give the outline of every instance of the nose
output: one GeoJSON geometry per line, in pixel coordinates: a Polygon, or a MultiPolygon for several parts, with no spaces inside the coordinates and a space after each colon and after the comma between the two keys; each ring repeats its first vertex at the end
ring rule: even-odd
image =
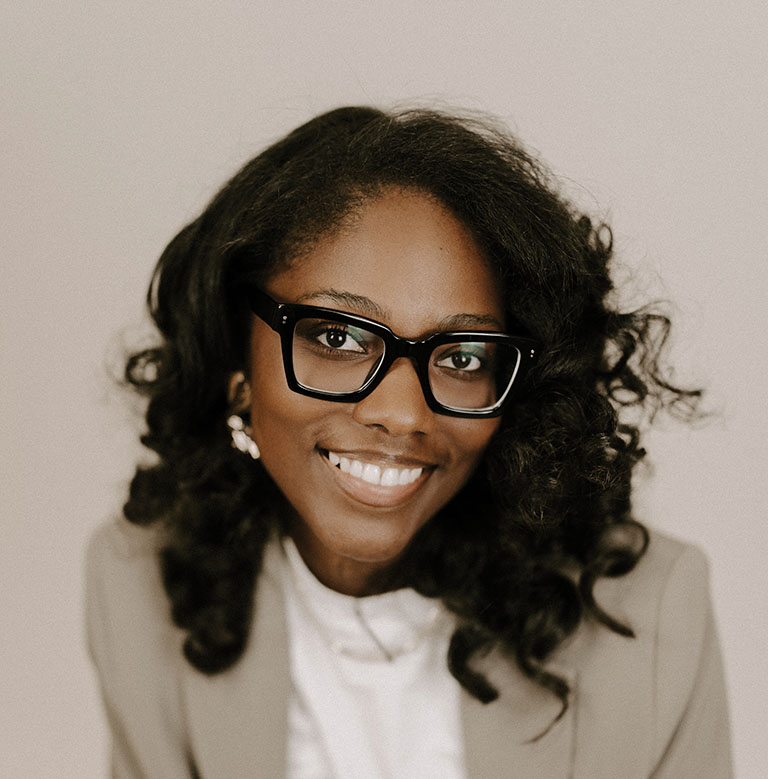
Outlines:
{"type": "Polygon", "coordinates": [[[414,366],[408,358],[399,358],[394,363],[380,383],[373,392],[355,405],[352,417],[359,423],[384,429],[392,435],[407,435],[413,433],[427,433],[431,431],[434,420],[434,413],[427,404],[414,366]]]}

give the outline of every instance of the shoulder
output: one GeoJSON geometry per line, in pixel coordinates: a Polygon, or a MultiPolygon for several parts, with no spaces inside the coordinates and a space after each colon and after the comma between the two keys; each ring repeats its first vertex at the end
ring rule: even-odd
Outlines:
{"type": "Polygon", "coordinates": [[[702,654],[713,637],[708,562],[703,552],[693,545],[651,530],[647,550],[633,571],[622,577],[602,579],[595,585],[595,598],[602,608],[628,626],[634,633],[634,639],[613,640],[613,634],[600,626],[595,629],[602,638],[601,646],[610,641],[611,645],[631,645],[633,650],[627,654],[647,664],[635,667],[634,673],[646,672],[648,684],[656,689],[656,714],[661,720],[674,718],[673,712],[681,707],[695,682],[702,654]]]}
{"type": "Polygon", "coordinates": [[[159,532],[154,526],[145,527],[134,525],[122,517],[115,517],[97,526],[93,531],[89,539],[87,551],[87,558],[89,565],[93,562],[106,559],[114,562],[132,560],[136,561],[140,558],[155,555],[160,545],[159,532]]]}
{"type": "Polygon", "coordinates": [[[155,529],[133,526],[123,519],[115,519],[97,528],[91,536],[86,553],[86,622],[89,649],[105,692],[125,684],[120,693],[130,693],[130,679],[150,681],[162,677],[171,678],[181,656],[182,632],[172,623],[170,602],[163,587],[158,556],[160,545],[159,533],[155,529]]]}
{"type": "Polygon", "coordinates": [[[566,653],[576,666],[602,672],[602,661],[610,657],[614,666],[626,672],[628,664],[632,664],[632,674],[650,684],[655,675],[660,683],[668,676],[672,688],[683,690],[691,682],[704,641],[708,622],[711,617],[708,564],[705,555],[695,546],[650,529],[648,548],[633,570],[624,576],[599,579],[594,588],[595,601],[609,614],[632,630],[635,638],[624,638],[592,620],[586,621],[566,653]]]}
{"type": "Polygon", "coordinates": [[[156,529],[132,526],[123,518],[101,525],[91,536],[86,555],[86,622],[89,651],[95,667],[112,735],[112,771],[118,776],[189,776],[180,682],[183,666],[183,633],[172,623],[170,604],[163,587],[158,558],[160,539],[156,529]]]}
{"type": "Polygon", "coordinates": [[[161,544],[158,531],[153,528],[145,528],[132,525],[125,519],[119,518],[100,525],[90,536],[86,554],[86,587],[87,605],[98,612],[109,611],[112,619],[119,619],[119,614],[114,612],[118,605],[121,613],[126,609],[134,616],[139,613],[155,618],[169,613],[159,596],[163,591],[159,566],[158,555],[161,544]]]}
{"type": "Polygon", "coordinates": [[[694,623],[702,617],[709,602],[708,586],[709,568],[706,557],[697,547],[654,530],[649,530],[648,548],[633,570],[624,576],[599,580],[594,588],[597,602],[614,616],[627,622],[638,638],[668,627],[671,620],[694,623]]]}
{"type": "MultiPolygon", "coordinates": [[[[723,755],[711,764],[722,767],[728,758],[728,725],[719,649],[709,594],[709,567],[705,555],[695,546],[652,530],[647,551],[631,572],[621,577],[601,579],[595,586],[595,600],[606,612],[632,629],[635,638],[624,638],[592,620],[585,621],[572,641],[564,648],[560,659],[574,671],[578,689],[576,703],[580,713],[583,737],[594,743],[613,744],[604,753],[632,755],[635,764],[661,768],[679,754],[708,754],[712,744],[726,745],[723,755]],[[690,733],[688,745],[679,746],[681,732],[690,733]]],[[[602,754],[584,746],[582,757],[589,760],[604,759],[602,754]]],[[[727,770],[720,774],[702,769],[700,776],[728,776],[727,770]]],[[[694,776],[686,768],[679,776],[694,776]]]]}

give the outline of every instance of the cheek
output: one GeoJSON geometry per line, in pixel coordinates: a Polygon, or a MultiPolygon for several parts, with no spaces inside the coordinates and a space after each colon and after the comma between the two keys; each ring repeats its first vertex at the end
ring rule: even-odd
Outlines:
{"type": "Polygon", "coordinates": [[[286,498],[297,508],[305,503],[301,500],[315,458],[316,426],[316,413],[309,407],[313,400],[292,392],[275,379],[267,381],[256,382],[252,389],[251,408],[251,420],[252,436],[261,450],[261,463],[286,498]]]}
{"type": "Polygon", "coordinates": [[[469,420],[446,418],[448,424],[445,428],[447,447],[451,454],[451,465],[443,471],[440,478],[435,484],[441,503],[446,503],[466,484],[479,464],[493,436],[500,424],[499,419],[469,420]]]}
{"type": "Polygon", "coordinates": [[[250,411],[250,422],[253,436],[260,448],[265,464],[289,442],[298,430],[304,427],[311,414],[304,401],[309,399],[291,391],[286,383],[279,338],[276,334],[257,323],[254,327],[251,340],[250,411]]]}
{"type": "Polygon", "coordinates": [[[455,442],[455,450],[460,453],[462,459],[472,463],[477,463],[485,451],[493,436],[500,426],[500,418],[477,420],[467,420],[451,419],[455,424],[451,437],[455,442]]]}
{"type": "Polygon", "coordinates": [[[312,400],[291,391],[285,383],[283,374],[272,373],[256,379],[252,382],[250,411],[252,434],[261,449],[266,465],[273,459],[271,455],[280,455],[284,457],[287,452],[298,450],[317,416],[312,400]]]}

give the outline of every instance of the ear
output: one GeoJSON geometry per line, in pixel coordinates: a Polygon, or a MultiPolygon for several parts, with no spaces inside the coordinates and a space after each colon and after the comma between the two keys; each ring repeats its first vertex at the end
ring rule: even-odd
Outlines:
{"type": "Polygon", "coordinates": [[[251,396],[250,385],[247,380],[243,371],[236,371],[230,377],[228,387],[228,400],[231,411],[240,412],[246,411],[250,408],[251,396]]]}

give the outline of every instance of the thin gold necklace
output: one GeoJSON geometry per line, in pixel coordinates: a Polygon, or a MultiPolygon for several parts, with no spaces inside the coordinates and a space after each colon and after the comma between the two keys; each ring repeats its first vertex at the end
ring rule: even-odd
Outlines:
{"type": "MultiPolygon", "coordinates": [[[[435,631],[445,613],[438,602],[433,603],[429,611],[428,616],[421,628],[407,641],[392,649],[388,648],[377,635],[363,615],[360,598],[353,598],[352,611],[365,634],[369,637],[376,648],[376,652],[355,649],[332,637],[326,628],[317,617],[312,608],[308,597],[294,567],[297,561],[287,559],[286,563],[289,570],[293,589],[302,608],[316,629],[323,642],[335,654],[366,662],[374,662],[384,660],[390,663],[396,659],[413,651],[431,634],[435,631]]],[[[287,558],[292,556],[284,541],[283,548],[287,558]]],[[[295,554],[299,554],[294,545],[295,554]]]]}

